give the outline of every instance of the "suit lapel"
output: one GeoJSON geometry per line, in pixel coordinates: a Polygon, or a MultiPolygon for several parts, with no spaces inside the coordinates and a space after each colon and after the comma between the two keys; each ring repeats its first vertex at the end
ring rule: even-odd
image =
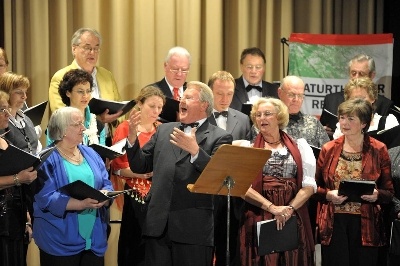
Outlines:
{"type": "MultiPolygon", "coordinates": [[[[196,140],[199,146],[200,147],[201,147],[204,140],[206,139],[209,132],[209,123],[207,119],[197,130],[195,134],[196,134],[196,140]]],[[[178,149],[178,157],[177,161],[179,161],[186,157],[191,155],[188,152],[176,147],[174,144],[173,146],[178,149]]],[[[174,152],[176,152],[175,150],[174,152]]]]}
{"type": "Polygon", "coordinates": [[[248,95],[244,85],[243,79],[242,75],[237,81],[237,85],[235,89],[235,93],[239,99],[241,101],[239,102],[245,103],[249,101],[248,95]]]}
{"type": "Polygon", "coordinates": [[[227,120],[226,131],[231,134],[232,134],[232,133],[238,122],[238,121],[235,114],[229,110],[228,111],[228,116],[227,120]]]}

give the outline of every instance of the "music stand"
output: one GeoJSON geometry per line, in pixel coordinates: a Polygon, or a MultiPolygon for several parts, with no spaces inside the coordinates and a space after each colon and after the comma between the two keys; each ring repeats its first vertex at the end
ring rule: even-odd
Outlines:
{"type": "Polygon", "coordinates": [[[230,196],[244,196],[247,191],[256,177],[262,169],[271,154],[270,150],[255,148],[227,145],[222,145],[215,153],[197,180],[195,184],[188,184],[187,187],[190,192],[217,195],[227,195],[227,236],[226,265],[229,265],[230,261],[229,241],[230,219],[230,196]]]}

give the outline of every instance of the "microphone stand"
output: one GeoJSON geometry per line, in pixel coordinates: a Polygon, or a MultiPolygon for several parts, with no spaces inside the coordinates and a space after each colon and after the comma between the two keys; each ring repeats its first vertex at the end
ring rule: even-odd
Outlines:
{"type": "MultiPolygon", "coordinates": [[[[284,53],[285,49],[284,50],[285,46],[285,45],[289,46],[288,40],[284,37],[282,39],[281,37],[282,51],[282,60],[283,74],[284,76],[285,70],[285,57],[284,53]]],[[[288,69],[286,74],[287,76],[288,74],[288,69]]]]}

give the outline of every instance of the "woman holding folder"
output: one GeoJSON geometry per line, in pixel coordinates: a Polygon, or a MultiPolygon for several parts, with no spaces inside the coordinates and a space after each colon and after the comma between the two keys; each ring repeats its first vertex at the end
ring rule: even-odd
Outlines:
{"type": "MultiPolygon", "coordinates": [[[[134,189],[132,195],[124,195],[124,202],[122,214],[122,220],[118,245],[118,266],[133,265],[143,265],[145,256],[145,252],[144,243],[142,239],[142,224],[145,217],[145,198],[151,186],[151,181],[152,173],[138,174],[131,171],[126,154],[113,160],[111,164],[112,167],[113,177],[125,182],[125,189],[134,189]]],[[[141,147],[147,143],[156,131],[157,127],[160,123],[157,120],[165,103],[166,99],[161,90],[153,86],[147,86],[141,90],[136,100],[136,109],[140,110],[141,114],[141,122],[138,127],[138,138],[141,147]]],[[[129,131],[129,121],[125,120],[117,128],[114,134],[113,140],[113,144],[119,141],[127,138],[129,131]]]]}
{"type": "MultiPolygon", "coordinates": [[[[26,265],[26,245],[31,238],[32,231],[31,228],[30,217],[27,212],[25,195],[22,193],[21,184],[29,184],[37,178],[37,171],[32,171],[32,167],[10,175],[0,177],[0,251],[0,265],[11,265],[22,266],[26,265]]],[[[10,96],[6,93],[0,90],[0,129],[4,129],[8,128],[9,122],[9,118],[11,110],[8,101],[10,96]]],[[[0,136],[0,161],[3,153],[8,147],[8,142],[0,136]]]]}
{"type": "MultiPolygon", "coordinates": [[[[272,98],[260,98],[253,105],[250,116],[259,132],[251,147],[269,149],[272,153],[259,175],[255,179],[245,195],[245,204],[243,224],[240,230],[240,244],[241,266],[266,265],[313,265],[313,255],[314,245],[307,207],[304,203],[316,191],[316,185],[314,177],[315,169],[315,159],[311,148],[304,139],[294,140],[283,131],[289,120],[288,108],[282,101],[272,98]],[[276,219],[276,230],[285,230],[286,223],[290,218],[295,219],[298,232],[298,248],[293,250],[286,250],[265,255],[259,253],[257,234],[255,230],[257,222],[265,220],[276,219]]],[[[242,141],[241,146],[246,146],[246,141],[242,141]]]]}
{"type": "Polygon", "coordinates": [[[38,171],[38,178],[35,183],[34,210],[34,239],[40,250],[40,265],[45,266],[82,266],[86,265],[99,266],[104,266],[104,257],[107,247],[107,226],[108,222],[107,209],[110,201],[99,202],[94,199],[88,198],[81,200],[73,198],[66,194],[60,192],[60,188],[75,181],[80,180],[97,190],[104,191],[113,191],[112,185],[108,178],[108,173],[102,159],[93,149],[81,144],[84,130],[85,131],[83,114],[79,109],[71,107],[64,107],[55,111],[50,118],[48,126],[49,137],[54,140],[55,150],[46,160],[38,171]]]}
{"type": "Polygon", "coordinates": [[[315,198],[321,203],[317,216],[322,252],[322,265],[377,265],[378,257],[378,248],[386,244],[386,239],[382,211],[383,205],[391,203],[394,191],[391,175],[391,168],[389,155],[386,146],[382,143],[370,137],[366,133],[370,125],[373,114],[372,104],[363,99],[357,98],[346,101],[339,105],[338,110],[339,123],[343,136],[329,142],[322,147],[317,164],[316,178],[318,189],[315,198]],[[350,202],[346,201],[348,197],[338,193],[340,181],[346,179],[375,181],[376,185],[371,195],[362,195],[358,202],[350,202]]]}

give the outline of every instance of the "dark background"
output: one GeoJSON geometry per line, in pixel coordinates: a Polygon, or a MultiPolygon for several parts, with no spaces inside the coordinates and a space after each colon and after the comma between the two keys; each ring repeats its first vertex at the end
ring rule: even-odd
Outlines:
{"type": "MultiPolygon", "coordinates": [[[[391,94],[391,98],[397,106],[400,106],[400,87],[400,47],[399,43],[400,39],[400,22],[399,18],[400,14],[400,0],[385,0],[384,3],[384,14],[383,12],[384,20],[383,33],[393,33],[394,38],[393,55],[392,85],[391,94]]],[[[4,26],[4,0],[0,0],[0,25],[4,26]]],[[[0,47],[4,47],[4,27],[0,27],[0,47]]]]}

